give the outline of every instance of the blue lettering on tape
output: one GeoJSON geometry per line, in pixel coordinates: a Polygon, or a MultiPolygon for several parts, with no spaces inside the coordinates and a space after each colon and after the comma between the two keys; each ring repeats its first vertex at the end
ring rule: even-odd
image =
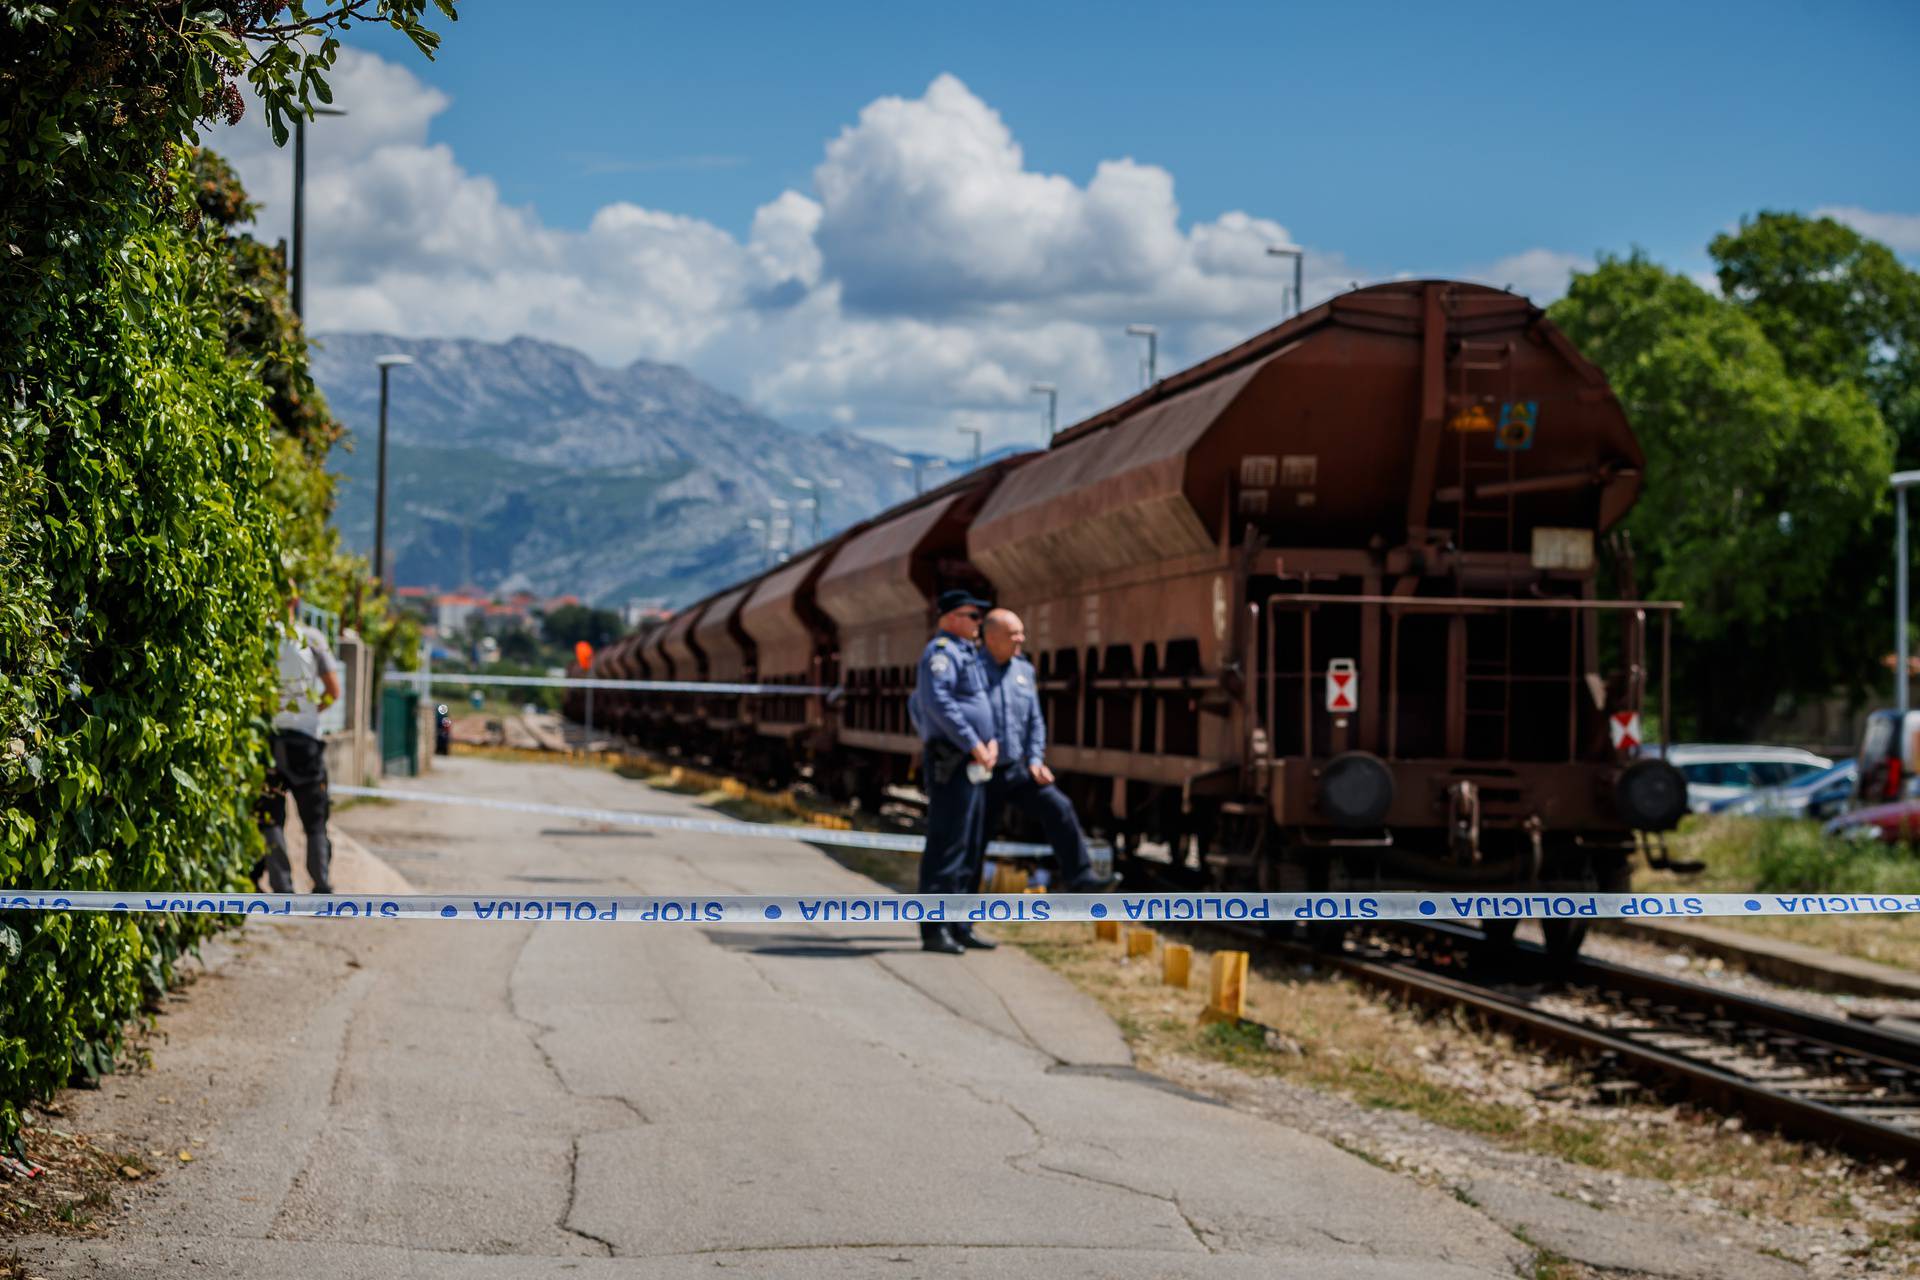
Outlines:
{"type": "Polygon", "coordinates": [[[1289,920],[1326,922],[1429,918],[1499,920],[1687,917],[1750,914],[1788,915],[1920,914],[1920,895],[1887,893],[1748,895],[1731,894],[1425,893],[1406,892],[1290,894],[936,895],[865,894],[805,897],[740,895],[707,897],[459,898],[419,895],[370,898],[343,896],[237,894],[220,897],[130,896],[107,892],[28,891],[0,897],[0,910],[182,913],[344,919],[469,919],[527,924],[635,922],[669,924],[773,921],[796,918],[818,924],[916,924],[957,920],[1010,922],[1124,919],[1155,923],[1289,920]]]}

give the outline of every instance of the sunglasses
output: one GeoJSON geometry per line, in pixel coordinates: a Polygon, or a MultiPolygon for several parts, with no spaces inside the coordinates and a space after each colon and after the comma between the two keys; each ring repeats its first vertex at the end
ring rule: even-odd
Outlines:
{"type": "Polygon", "coordinates": [[[963,610],[959,612],[959,616],[974,621],[980,621],[983,617],[982,613],[976,610],[963,610]]]}

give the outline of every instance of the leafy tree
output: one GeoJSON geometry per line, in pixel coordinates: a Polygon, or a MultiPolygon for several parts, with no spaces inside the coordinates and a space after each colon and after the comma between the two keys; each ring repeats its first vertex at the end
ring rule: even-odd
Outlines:
{"type": "Polygon", "coordinates": [[[517,628],[510,628],[498,636],[501,662],[529,666],[539,663],[543,656],[538,640],[532,632],[517,628]]]}
{"type": "Polygon", "coordinates": [[[547,642],[564,650],[570,658],[574,645],[583,638],[597,650],[620,636],[623,630],[620,615],[612,610],[596,609],[583,605],[563,605],[546,614],[542,626],[542,633],[547,642]]]}
{"type": "MultiPolygon", "coordinates": [[[[201,120],[239,117],[248,79],[282,138],[290,112],[326,98],[337,33],[359,20],[386,22],[430,53],[438,38],[422,24],[428,0],[341,0],[319,13],[263,0],[213,0],[196,8],[128,0],[80,0],[60,6],[0,0],[0,471],[0,889],[52,887],[205,894],[239,886],[259,840],[249,813],[258,786],[286,549],[296,558],[325,551],[312,519],[328,499],[306,463],[323,450],[319,419],[298,410],[305,364],[284,357],[295,330],[249,328],[275,305],[225,237],[235,199],[190,177],[185,149],[201,120]]],[[[213,926],[207,918],[124,917],[0,913],[0,1140],[15,1136],[21,1101],[110,1066],[124,1022],[169,981],[177,956],[213,926]]]]}
{"type": "Polygon", "coordinates": [[[410,668],[419,645],[417,620],[390,606],[386,595],[369,590],[369,562],[346,551],[330,519],[336,507],[335,477],[325,468],[330,450],[348,441],[346,428],[334,418],[310,372],[308,342],[288,296],[284,255],[239,228],[252,219],[257,209],[224,159],[203,147],[191,152],[191,191],[203,225],[211,230],[228,257],[230,289],[227,310],[229,351],[254,366],[276,429],[272,495],[281,514],[279,533],[281,563],[309,602],[335,612],[377,651],[376,670],[390,657],[410,668]]]}
{"type": "Polygon", "coordinates": [[[1550,314],[1577,346],[1606,371],[1647,454],[1648,484],[1626,525],[1644,560],[1641,590],[1685,602],[1676,661],[1675,693],[1697,733],[1744,734],[1785,694],[1815,694],[1859,682],[1865,632],[1849,564],[1882,500],[1893,451],[1891,435],[1864,387],[1847,380],[1827,384],[1791,373],[1760,322],[1741,308],[1638,256],[1608,259],[1576,280],[1550,314]],[[1807,619],[1821,619],[1810,635],[1807,619]]]}
{"type": "Polygon", "coordinates": [[[1865,388],[1898,438],[1903,465],[1920,461],[1920,275],[1904,266],[1889,248],[1832,219],[1767,211],[1742,222],[1739,231],[1716,236],[1710,247],[1723,293],[1754,319],[1781,355],[1788,373],[1825,385],[1852,384],[1865,388]]]}

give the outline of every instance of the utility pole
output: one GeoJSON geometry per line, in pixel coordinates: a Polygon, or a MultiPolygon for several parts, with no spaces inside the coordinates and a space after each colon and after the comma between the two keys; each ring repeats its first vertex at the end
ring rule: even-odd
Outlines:
{"type": "Polygon", "coordinates": [[[390,370],[395,367],[412,365],[416,362],[411,356],[396,353],[377,356],[375,362],[380,372],[380,386],[374,554],[373,575],[385,591],[390,586],[385,558],[385,538],[387,479],[387,431],[390,370]]]}
{"type": "MultiPolygon", "coordinates": [[[[298,110],[295,115],[293,203],[292,220],[292,250],[290,300],[293,313],[304,320],[304,294],[306,281],[304,213],[305,135],[306,112],[298,110]]],[[[343,116],[346,111],[325,107],[313,107],[313,115],[343,116]]]]}
{"type": "Polygon", "coordinates": [[[1147,340],[1146,386],[1151,387],[1157,379],[1157,327],[1146,324],[1131,324],[1126,327],[1126,333],[1132,336],[1143,337],[1147,340]]]}
{"type": "Polygon", "coordinates": [[[973,438],[972,453],[971,457],[973,464],[977,465],[981,459],[982,447],[983,429],[972,427],[961,426],[956,428],[957,432],[961,434],[970,434],[973,438]]]}
{"type": "Polygon", "coordinates": [[[1269,256],[1282,257],[1292,257],[1294,265],[1293,313],[1298,315],[1303,308],[1303,272],[1304,250],[1294,246],[1269,246],[1266,251],[1269,256]]]}
{"type": "MultiPolygon", "coordinates": [[[[1896,658],[1895,666],[1896,708],[1903,718],[1909,707],[1909,644],[1908,633],[1909,611],[1909,580],[1908,507],[1907,490],[1920,482],[1920,471],[1906,471],[1893,474],[1890,481],[1895,496],[1896,516],[1896,658]]],[[[1896,755],[1900,748],[1896,743],[1896,755]]]]}
{"type": "Polygon", "coordinates": [[[1047,397],[1047,438],[1049,442],[1057,432],[1057,409],[1058,391],[1055,384],[1043,382],[1035,382],[1030,389],[1031,394],[1043,395],[1047,397]]]}

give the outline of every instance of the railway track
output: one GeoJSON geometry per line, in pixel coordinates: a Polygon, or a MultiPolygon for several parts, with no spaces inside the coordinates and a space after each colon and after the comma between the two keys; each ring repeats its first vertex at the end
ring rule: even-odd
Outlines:
{"type": "MultiPolygon", "coordinates": [[[[1270,945],[1307,956],[1376,988],[1428,1006],[1463,1007],[1532,1042],[1559,1049],[1679,1091],[1695,1102],[1741,1116],[1787,1134],[1920,1169],[1920,1040],[1655,973],[1595,960],[1577,960],[1559,983],[1514,982],[1510,965],[1505,974],[1470,961],[1485,939],[1471,929],[1425,927],[1373,933],[1341,953],[1316,952],[1289,942],[1270,945]]],[[[1523,963],[1544,964],[1545,953],[1522,945],[1512,954],[1523,963]]]]}

